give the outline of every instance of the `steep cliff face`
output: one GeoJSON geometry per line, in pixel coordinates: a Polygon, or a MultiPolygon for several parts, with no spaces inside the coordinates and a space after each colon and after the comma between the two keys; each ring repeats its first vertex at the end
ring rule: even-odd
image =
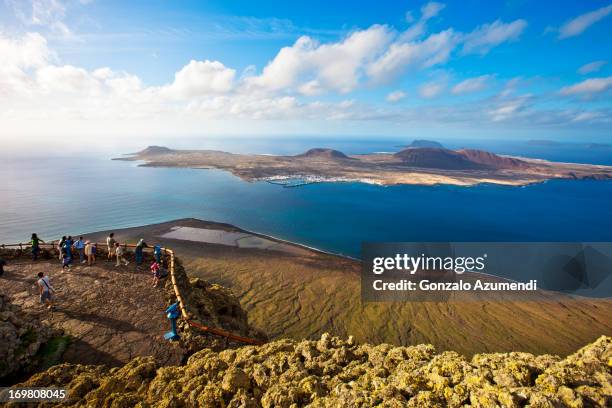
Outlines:
{"type": "MultiPolygon", "coordinates": [[[[266,340],[266,334],[249,325],[247,313],[243,310],[238,299],[229,289],[217,284],[213,284],[201,279],[188,277],[180,261],[176,259],[175,272],[176,281],[186,304],[188,312],[192,319],[202,325],[220,329],[241,336],[262,340],[266,340]]],[[[183,350],[189,355],[206,348],[217,351],[242,346],[243,343],[232,341],[220,336],[209,334],[190,325],[181,318],[177,323],[181,333],[180,343],[183,350]]],[[[169,278],[166,283],[166,295],[168,304],[176,302],[175,293],[169,278]]]]}
{"type": "Polygon", "coordinates": [[[37,363],[37,354],[44,343],[53,336],[54,332],[48,327],[40,324],[37,318],[25,313],[17,306],[9,303],[7,295],[0,294],[0,380],[9,376],[17,374],[23,371],[27,371],[29,367],[37,363]]]}
{"type": "Polygon", "coordinates": [[[176,407],[183,406],[230,407],[337,407],[406,406],[423,407],[442,406],[459,407],[467,404],[484,407],[521,407],[585,406],[606,407],[612,403],[612,377],[609,364],[612,357],[612,338],[603,337],[564,359],[549,355],[536,356],[527,353],[479,354],[468,360],[454,352],[437,353],[431,345],[396,347],[386,344],[375,345],[365,344],[360,345],[324,334],[318,341],[279,340],[260,346],[251,346],[217,353],[206,348],[190,357],[186,365],[178,367],[158,367],[151,358],[138,358],[119,369],[110,370],[95,366],[60,365],[36,375],[22,385],[31,386],[63,386],[68,388],[70,397],[62,406],[115,407],[133,406],[176,407]]]}

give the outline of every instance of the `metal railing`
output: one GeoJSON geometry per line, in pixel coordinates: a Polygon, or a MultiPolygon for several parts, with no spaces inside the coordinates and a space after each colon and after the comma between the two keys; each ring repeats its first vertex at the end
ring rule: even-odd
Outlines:
{"type": "MultiPolygon", "coordinates": [[[[208,333],[246,344],[259,345],[264,343],[257,339],[241,336],[215,327],[207,326],[194,320],[188,312],[188,307],[185,296],[181,292],[178,284],[178,280],[176,274],[176,264],[174,251],[168,248],[161,248],[162,253],[169,256],[169,273],[175,296],[180,306],[182,317],[188,325],[195,328],[208,333]]],[[[31,243],[18,243],[16,244],[1,244],[0,248],[18,248],[23,251],[31,247],[31,243]]],[[[54,243],[41,243],[38,245],[42,248],[58,249],[58,244],[54,243]]],[[[137,248],[136,244],[122,244],[121,246],[125,248],[137,248]]],[[[92,243],[99,247],[107,247],[107,243],[92,243]]],[[[150,247],[142,249],[150,250],[150,247]]]]}

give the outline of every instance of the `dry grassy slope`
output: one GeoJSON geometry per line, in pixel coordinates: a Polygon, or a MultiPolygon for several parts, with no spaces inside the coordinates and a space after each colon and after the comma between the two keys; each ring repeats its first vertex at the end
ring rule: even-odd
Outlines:
{"type": "Polygon", "coordinates": [[[612,334],[612,301],[590,300],[539,303],[531,302],[391,303],[361,303],[358,263],[322,255],[308,257],[266,256],[255,251],[239,251],[229,248],[216,248],[202,251],[199,258],[183,256],[186,268],[190,273],[232,288],[248,313],[250,323],[264,330],[271,337],[314,338],[327,331],[339,336],[353,335],[360,341],[375,343],[386,342],[403,345],[425,343],[434,344],[438,349],[455,350],[469,355],[477,352],[521,350],[536,353],[550,353],[566,355],[582,344],[592,341],[599,336],[612,334]]]}

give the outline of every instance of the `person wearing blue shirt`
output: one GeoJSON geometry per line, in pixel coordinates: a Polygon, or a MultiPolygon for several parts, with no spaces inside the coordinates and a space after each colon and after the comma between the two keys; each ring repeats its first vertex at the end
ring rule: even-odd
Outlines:
{"type": "Polygon", "coordinates": [[[73,245],[74,247],[78,252],[81,264],[85,263],[85,255],[84,251],[85,247],[85,242],[83,238],[84,237],[79,237],[79,238],[73,245]]]}
{"type": "Polygon", "coordinates": [[[63,247],[65,256],[64,265],[68,265],[69,266],[72,262],[72,247],[74,243],[74,242],[71,236],[68,236],[66,240],[64,242],[63,247]]]}
{"type": "Polygon", "coordinates": [[[155,245],[153,253],[154,253],[154,256],[157,263],[161,265],[161,254],[162,256],[161,250],[161,246],[159,245],[155,245]]]}

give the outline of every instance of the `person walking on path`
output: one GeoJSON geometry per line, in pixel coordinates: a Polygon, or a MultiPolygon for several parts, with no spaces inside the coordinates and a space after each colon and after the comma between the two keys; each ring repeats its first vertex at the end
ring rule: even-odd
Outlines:
{"type": "Polygon", "coordinates": [[[62,271],[66,270],[70,271],[71,267],[72,260],[68,254],[64,252],[62,255],[63,256],[62,261],[62,271]]]}
{"type": "Polygon", "coordinates": [[[38,237],[36,233],[33,233],[31,237],[31,244],[32,260],[35,261],[37,260],[40,253],[40,242],[44,243],[44,241],[38,237]]]}
{"type": "Polygon", "coordinates": [[[116,267],[119,267],[122,263],[126,266],[129,265],[129,261],[126,260],[124,256],[125,250],[118,242],[115,242],[116,267]]]}
{"type": "Polygon", "coordinates": [[[82,264],[86,262],[85,257],[85,242],[83,238],[84,237],[79,237],[79,239],[75,242],[73,246],[77,251],[79,255],[80,263],[82,264]]]}
{"type": "Polygon", "coordinates": [[[116,246],[115,248],[116,241],[114,238],[114,233],[111,232],[107,238],[106,237],[106,241],[108,252],[108,261],[112,261],[113,255],[114,257],[116,250],[116,246]]]}
{"type": "Polygon", "coordinates": [[[52,293],[56,292],[55,291],[51,284],[48,276],[44,276],[44,272],[39,272],[37,276],[38,276],[37,284],[39,288],[40,304],[46,304],[48,309],[52,309],[53,307],[52,293]]]}
{"type": "Polygon", "coordinates": [[[159,283],[160,276],[160,264],[156,261],[155,261],[151,264],[150,268],[153,275],[153,287],[157,287],[159,283]]]}
{"type": "Polygon", "coordinates": [[[148,247],[149,246],[145,243],[144,239],[141,238],[138,242],[135,249],[135,258],[137,270],[140,267],[143,262],[144,255],[143,250],[143,249],[148,247]]]}
{"type": "Polygon", "coordinates": [[[0,278],[4,273],[4,268],[6,265],[7,264],[5,260],[1,258],[0,259],[0,278]]]}
{"type": "Polygon", "coordinates": [[[88,240],[85,244],[85,250],[84,248],[85,255],[87,258],[87,262],[88,266],[92,266],[95,262],[95,244],[93,244],[89,241],[88,240]]]}

